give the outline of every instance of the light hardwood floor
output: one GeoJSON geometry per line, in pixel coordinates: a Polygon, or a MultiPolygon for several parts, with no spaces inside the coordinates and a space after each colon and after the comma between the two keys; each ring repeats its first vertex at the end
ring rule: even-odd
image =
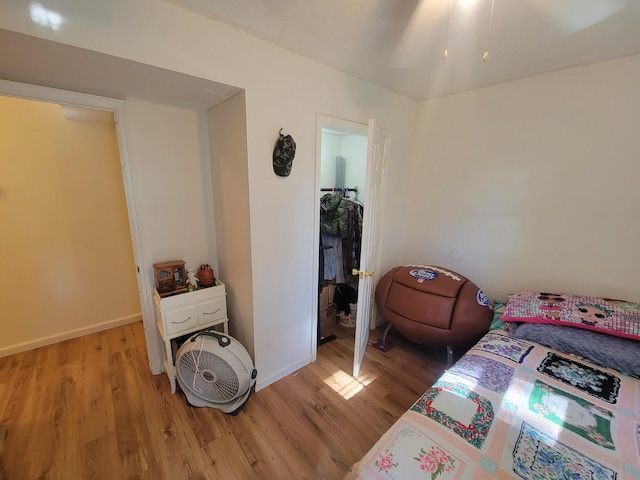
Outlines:
{"type": "MultiPolygon", "coordinates": [[[[188,407],[181,392],[172,396],[166,375],[151,376],[148,366],[142,325],[140,322],[0,359],[0,422],[8,427],[2,457],[8,480],[55,479],[152,479],[156,480],[247,479],[341,479],[348,470],[443,371],[446,359],[444,351],[423,348],[406,341],[392,331],[388,337],[396,347],[386,354],[369,346],[359,381],[352,378],[353,330],[337,327],[338,340],[319,346],[317,361],[255,393],[237,416],[228,416],[216,409],[188,407]]],[[[371,342],[382,335],[374,330],[371,342]]]]}

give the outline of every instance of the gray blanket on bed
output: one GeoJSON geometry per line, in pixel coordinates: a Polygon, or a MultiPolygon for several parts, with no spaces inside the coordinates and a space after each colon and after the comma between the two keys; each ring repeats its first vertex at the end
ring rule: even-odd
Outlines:
{"type": "Polygon", "coordinates": [[[640,342],[630,339],[605,334],[588,330],[563,326],[528,323],[511,323],[509,329],[509,336],[516,338],[533,341],[558,350],[580,356],[599,365],[617,370],[624,374],[640,377],[640,342]]]}

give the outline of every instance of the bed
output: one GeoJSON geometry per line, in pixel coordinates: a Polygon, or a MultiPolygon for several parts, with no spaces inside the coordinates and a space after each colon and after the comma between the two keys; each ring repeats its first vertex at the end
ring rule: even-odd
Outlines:
{"type": "Polygon", "coordinates": [[[541,292],[527,292],[526,299],[520,293],[497,305],[499,312],[491,330],[424,393],[347,473],[346,479],[496,479],[511,478],[538,479],[640,479],[640,335],[636,335],[640,326],[640,304],[591,298],[586,301],[565,294],[561,307],[550,312],[541,306],[550,304],[541,292]],[[583,324],[570,316],[586,304],[604,306],[607,301],[610,322],[603,322],[598,326],[583,324]],[[595,342],[599,356],[584,350],[584,345],[595,342]],[[625,320],[616,326],[611,325],[613,317],[625,320]],[[613,314],[613,304],[621,307],[618,317],[613,314]],[[608,350],[612,358],[601,353],[608,350]]]}

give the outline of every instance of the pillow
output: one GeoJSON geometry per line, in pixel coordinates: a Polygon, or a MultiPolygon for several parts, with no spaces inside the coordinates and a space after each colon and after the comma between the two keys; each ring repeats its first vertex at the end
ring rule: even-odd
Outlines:
{"type": "Polygon", "coordinates": [[[640,340],[640,304],[635,303],[589,296],[582,296],[559,293],[533,292],[520,292],[509,296],[501,320],[507,322],[520,322],[539,323],[569,326],[596,331],[616,336],[640,340]]]}
{"type": "Polygon", "coordinates": [[[528,323],[511,323],[508,336],[516,338],[535,342],[560,351],[579,356],[604,367],[614,369],[624,374],[640,377],[640,357],[637,353],[640,345],[637,341],[576,328],[567,328],[562,326],[528,323]]]}
{"type": "Polygon", "coordinates": [[[503,313],[506,305],[506,301],[502,300],[494,300],[493,305],[493,309],[494,315],[490,326],[490,330],[496,329],[499,330],[506,330],[506,326],[505,322],[500,318],[503,313]]]}

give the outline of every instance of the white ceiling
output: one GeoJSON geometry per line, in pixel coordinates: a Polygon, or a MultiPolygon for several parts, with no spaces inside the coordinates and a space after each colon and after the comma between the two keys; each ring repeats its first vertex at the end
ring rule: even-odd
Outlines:
{"type": "MultiPolygon", "coordinates": [[[[229,24],[342,71],[415,99],[427,98],[632,54],[640,53],[640,0],[495,0],[488,62],[482,63],[482,55],[486,48],[492,0],[452,0],[451,18],[447,44],[448,58],[442,61],[451,0],[167,0],[229,24]]],[[[117,98],[138,97],[195,108],[208,108],[240,91],[235,87],[7,30],[0,29],[0,78],[117,98]]]]}
{"type": "Polygon", "coordinates": [[[177,4],[254,34],[302,55],[414,99],[421,99],[470,89],[640,52],[640,0],[495,0],[488,61],[483,64],[482,57],[486,49],[492,0],[453,0],[449,24],[450,0],[170,0],[177,4]],[[442,59],[448,22],[447,60],[442,59]]]}

